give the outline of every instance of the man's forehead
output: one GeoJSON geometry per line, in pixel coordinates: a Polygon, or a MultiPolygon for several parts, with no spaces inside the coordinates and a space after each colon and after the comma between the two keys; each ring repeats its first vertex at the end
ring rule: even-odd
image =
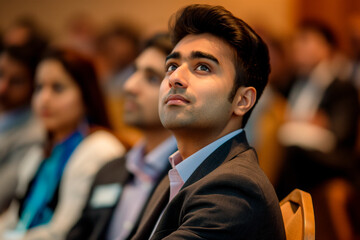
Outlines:
{"type": "Polygon", "coordinates": [[[190,34],[186,36],[177,43],[173,50],[171,54],[177,54],[181,57],[190,57],[195,52],[200,52],[211,55],[215,56],[216,58],[220,57],[228,57],[228,56],[232,57],[234,54],[232,48],[222,39],[218,37],[208,33],[204,33],[202,34],[190,34]]]}
{"type": "Polygon", "coordinates": [[[162,65],[166,56],[163,52],[154,47],[150,47],[146,49],[137,57],[137,58],[135,61],[136,64],[147,65],[162,65]]]}

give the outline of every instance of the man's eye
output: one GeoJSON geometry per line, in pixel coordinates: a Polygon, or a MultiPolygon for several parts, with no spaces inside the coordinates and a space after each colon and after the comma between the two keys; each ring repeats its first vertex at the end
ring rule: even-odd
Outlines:
{"type": "Polygon", "coordinates": [[[178,67],[174,64],[170,64],[166,66],[166,72],[171,72],[176,70],[177,68],[178,67]]]}
{"type": "Polygon", "coordinates": [[[196,67],[196,69],[197,71],[201,71],[210,72],[210,68],[207,66],[202,64],[196,67]]]}
{"type": "Polygon", "coordinates": [[[146,77],[148,82],[151,84],[159,84],[161,81],[160,77],[154,74],[148,74],[146,77]]]}

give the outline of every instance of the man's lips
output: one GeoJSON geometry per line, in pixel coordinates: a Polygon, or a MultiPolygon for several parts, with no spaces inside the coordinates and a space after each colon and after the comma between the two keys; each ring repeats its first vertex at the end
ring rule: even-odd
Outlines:
{"type": "Polygon", "coordinates": [[[189,103],[190,101],[188,100],[184,97],[180,95],[170,95],[166,98],[165,103],[165,104],[170,105],[181,105],[189,103]]]}

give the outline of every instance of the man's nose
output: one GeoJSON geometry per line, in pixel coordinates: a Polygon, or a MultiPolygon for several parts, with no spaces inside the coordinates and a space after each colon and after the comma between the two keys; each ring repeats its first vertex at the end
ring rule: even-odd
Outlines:
{"type": "Polygon", "coordinates": [[[133,94],[138,92],[141,87],[141,77],[142,77],[140,73],[136,72],[132,74],[126,81],[123,88],[125,93],[128,94],[133,94]]]}
{"type": "Polygon", "coordinates": [[[189,75],[188,70],[186,66],[180,66],[174,72],[173,71],[169,77],[169,86],[172,88],[187,88],[188,86],[188,79],[189,75]]]}

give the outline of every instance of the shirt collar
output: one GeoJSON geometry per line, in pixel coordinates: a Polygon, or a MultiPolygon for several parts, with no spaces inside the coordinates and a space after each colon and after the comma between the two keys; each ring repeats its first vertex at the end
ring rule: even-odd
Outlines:
{"type": "Polygon", "coordinates": [[[156,180],[164,169],[167,167],[167,160],[170,155],[176,150],[177,144],[175,138],[171,136],[154,149],[151,152],[144,156],[145,148],[145,143],[146,142],[142,141],[137,144],[129,151],[127,155],[126,166],[127,170],[132,173],[138,177],[142,177],[150,180],[156,180]]]}
{"type": "Polygon", "coordinates": [[[176,168],[184,183],[185,182],[186,182],[192,174],[209,155],[218,148],[224,143],[235,136],[239,134],[244,130],[242,129],[238,129],[218,139],[210,144],[206,146],[187,158],[183,160],[178,150],[177,152],[176,152],[168,158],[173,168],[176,168]]]}

